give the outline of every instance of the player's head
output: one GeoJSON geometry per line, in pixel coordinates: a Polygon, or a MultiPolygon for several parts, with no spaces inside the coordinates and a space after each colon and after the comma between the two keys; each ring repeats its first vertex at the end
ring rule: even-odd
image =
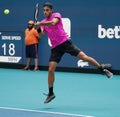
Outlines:
{"type": "Polygon", "coordinates": [[[45,16],[46,17],[50,17],[50,16],[53,12],[53,5],[51,3],[47,2],[43,5],[43,12],[45,16]]]}
{"type": "Polygon", "coordinates": [[[29,22],[28,20],[28,28],[31,29],[34,27],[34,21],[30,20],[29,22]]]}

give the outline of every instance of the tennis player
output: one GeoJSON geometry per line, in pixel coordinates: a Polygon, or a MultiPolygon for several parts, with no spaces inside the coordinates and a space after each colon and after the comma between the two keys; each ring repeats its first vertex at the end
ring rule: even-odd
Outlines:
{"type": "Polygon", "coordinates": [[[108,78],[112,77],[113,74],[105,68],[107,67],[105,65],[104,67],[98,63],[95,59],[89,56],[88,56],[76,46],[71,42],[68,36],[63,28],[62,19],[61,14],[57,12],[54,13],[53,10],[53,6],[52,4],[48,2],[43,5],[43,12],[46,18],[41,21],[36,23],[36,26],[40,26],[41,28],[41,36],[43,36],[45,31],[50,39],[52,45],[51,54],[49,61],[48,81],[49,92],[45,101],[44,102],[44,103],[48,103],[55,98],[55,95],[53,89],[55,76],[54,75],[55,70],[57,65],[60,61],[62,57],[65,53],[69,53],[73,56],[79,57],[78,58],[88,62],[103,72],[108,78]]]}
{"type": "Polygon", "coordinates": [[[33,70],[36,71],[38,70],[38,49],[39,35],[38,31],[34,28],[34,21],[30,20],[28,23],[28,26],[26,30],[25,31],[25,38],[26,52],[26,66],[22,69],[27,70],[28,70],[30,66],[30,63],[31,59],[35,59],[34,60],[35,65],[33,70]]]}

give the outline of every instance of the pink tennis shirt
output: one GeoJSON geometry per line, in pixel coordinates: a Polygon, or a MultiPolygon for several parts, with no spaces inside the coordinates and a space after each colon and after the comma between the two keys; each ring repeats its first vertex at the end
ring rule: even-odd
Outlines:
{"type": "Polygon", "coordinates": [[[59,45],[68,40],[69,38],[69,37],[66,33],[63,27],[61,14],[59,13],[53,13],[49,18],[45,18],[45,19],[41,21],[43,22],[50,21],[54,18],[59,18],[59,20],[57,24],[53,26],[42,26],[40,27],[44,30],[42,31],[45,31],[50,39],[52,46],[52,48],[54,48],[59,45]]]}

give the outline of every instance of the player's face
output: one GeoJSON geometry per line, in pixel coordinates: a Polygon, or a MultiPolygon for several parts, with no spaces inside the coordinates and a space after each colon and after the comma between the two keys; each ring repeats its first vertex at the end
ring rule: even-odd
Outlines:
{"type": "Polygon", "coordinates": [[[47,16],[47,18],[51,16],[52,12],[53,12],[52,9],[46,6],[44,7],[43,8],[43,12],[45,16],[46,18],[47,16]]]}

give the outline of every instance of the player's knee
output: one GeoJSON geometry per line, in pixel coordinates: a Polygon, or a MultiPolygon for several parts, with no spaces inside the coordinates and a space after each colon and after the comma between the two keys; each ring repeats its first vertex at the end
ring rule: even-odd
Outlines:
{"type": "Polygon", "coordinates": [[[89,60],[89,56],[85,55],[87,54],[83,54],[79,56],[79,58],[85,61],[89,60]]]}
{"type": "Polygon", "coordinates": [[[84,57],[83,55],[83,60],[86,61],[90,60],[89,59],[89,56],[85,55],[84,57]]]}
{"type": "Polygon", "coordinates": [[[54,72],[55,71],[55,67],[51,66],[49,66],[49,72],[54,72]]]}
{"type": "Polygon", "coordinates": [[[81,51],[77,56],[79,59],[85,60],[85,61],[89,59],[89,58],[85,53],[81,51]]]}

